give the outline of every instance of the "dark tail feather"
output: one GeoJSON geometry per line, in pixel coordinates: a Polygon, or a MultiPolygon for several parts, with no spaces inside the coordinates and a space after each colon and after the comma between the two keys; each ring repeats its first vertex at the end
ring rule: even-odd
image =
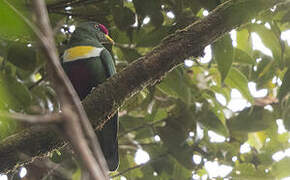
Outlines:
{"type": "Polygon", "coordinates": [[[117,113],[106,123],[101,131],[97,132],[99,143],[100,141],[101,148],[107,162],[108,167],[110,171],[115,171],[118,167],[119,163],[118,146],[118,140],[117,136],[118,128],[118,113],[117,113]]]}

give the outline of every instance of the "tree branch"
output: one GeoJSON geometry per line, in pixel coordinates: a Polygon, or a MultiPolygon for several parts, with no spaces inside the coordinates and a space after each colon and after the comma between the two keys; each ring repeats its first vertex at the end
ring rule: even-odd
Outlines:
{"type": "Polygon", "coordinates": [[[63,118],[61,113],[50,113],[42,115],[31,115],[18,113],[14,113],[0,112],[0,117],[3,117],[12,119],[28,123],[37,124],[54,123],[61,123],[63,118]]]}
{"type": "MultiPolygon", "coordinates": [[[[182,30],[176,32],[165,39],[155,48],[149,53],[130,64],[127,68],[93,90],[93,92],[82,102],[90,120],[94,123],[94,127],[100,129],[110,116],[115,113],[117,109],[128,99],[145,88],[153,85],[160,81],[165,75],[168,72],[181,63],[186,58],[191,56],[196,57],[202,55],[204,47],[212,43],[231,30],[249,21],[261,12],[281,2],[285,2],[286,0],[234,0],[226,2],[215,9],[205,18],[197,21],[182,30]]],[[[6,172],[12,169],[17,164],[25,162],[16,155],[19,149],[28,151],[32,158],[43,155],[48,152],[64,144],[64,141],[49,129],[45,129],[29,128],[13,136],[7,138],[0,143],[0,172],[6,172]],[[39,144],[43,145],[40,148],[39,144]]]]}
{"type": "Polygon", "coordinates": [[[166,122],[164,121],[168,120],[168,118],[164,119],[161,119],[161,120],[150,123],[143,124],[140,126],[135,127],[130,129],[123,132],[118,135],[118,138],[120,138],[131,132],[140,130],[141,129],[151,127],[154,125],[158,124],[159,123],[166,122]]]}
{"type": "Polygon", "coordinates": [[[48,11],[51,13],[63,15],[67,16],[71,16],[80,18],[88,21],[92,21],[96,20],[96,17],[101,17],[97,15],[99,14],[87,15],[86,15],[78,13],[65,12],[57,11],[48,11]]]}

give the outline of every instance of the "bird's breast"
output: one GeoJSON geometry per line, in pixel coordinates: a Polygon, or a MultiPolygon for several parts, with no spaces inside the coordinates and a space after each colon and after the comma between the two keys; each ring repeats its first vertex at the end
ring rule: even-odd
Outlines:
{"type": "Polygon", "coordinates": [[[92,73],[88,70],[86,65],[84,61],[77,61],[68,65],[68,68],[66,68],[66,72],[71,82],[74,87],[80,98],[80,99],[84,99],[89,93],[93,85],[92,84],[92,73]]]}
{"type": "Polygon", "coordinates": [[[75,61],[63,63],[63,67],[65,71],[76,91],[81,99],[83,99],[89,94],[93,87],[94,87],[106,80],[106,71],[102,63],[101,59],[97,57],[92,57],[94,58],[82,59],[75,61]]]}

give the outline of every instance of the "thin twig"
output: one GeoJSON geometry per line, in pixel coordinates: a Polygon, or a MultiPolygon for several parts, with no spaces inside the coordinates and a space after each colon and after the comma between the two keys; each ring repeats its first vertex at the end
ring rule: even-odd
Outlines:
{"type": "Polygon", "coordinates": [[[152,159],[146,163],[141,164],[136,166],[131,167],[127,169],[126,169],[123,171],[117,174],[110,177],[111,179],[112,177],[112,179],[127,173],[128,172],[138,168],[141,168],[152,163],[160,160],[166,156],[167,156],[168,152],[167,152],[163,154],[162,154],[156,158],[154,159],[152,159]]]}
{"type": "Polygon", "coordinates": [[[119,134],[118,138],[120,138],[129,133],[135,131],[139,130],[144,128],[151,127],[156,124],[161,123],[167,120],[169,118],[166,118],[164,119],[150,123],[144,124],[140,126],[133,128],[130,129],[119,134]]]}
{"type": "Polygon", "coordinates": [[[69,3],[72,3],[74,1],[79,1],[77,0],[62,0],[62,1],[52,4],[48,4],[47,7],[48,9],[53,8],[62,7],[63,8],[69,5],[69,3]]]}
{"type": "Polygon", "coordinates": [[[94,3],[98,3],[104,0],[66,0],[64,1],[53,4],[50,4],[46,7],[49,9],[63,9],[68,6],[77,6],[81,4],[83,5],[86,4],[94,3]]]}
{"type": "Polygon", "coordinates": [[[8,118],[20,121],[34,124],[51,123],[61,123],[63,118],[61,113],[52,113],[41,115],[33,115],[18,113],[13,112],[15,113],[0,112],[0,117],[8,118]]]}
{"type": "Polygon", "coordinates": [[[53,34],[56,35],[59,30],[60,28],[61,30],[61,28],[63,25],[63,23],[64,25],[67,18],[66,16],[65,18],[63,18],[60,20],[58,22],[53,29],[53,34]]]}
{"type": "Polygon", "coordinates": [[[7,56],[6,53],[4,57],[2,57],[2,61],[0,69],[0,71],[2,71],[6,68],[5,67],[7,60],[7,56]]]}
{"type": "Polygon", "coordinates": [[[66,12],[54,11],[48,11],[51,13],[63,15],[68,16],[77,17],[85,20],[89,20],[91,21],[96,20],[96,17],[102,17],[97,15],[99,14],[90,15],[86,15],[77,13],[66,12]]]}
{"type": "Polygon", "coordinates": [[[117,174],[110,177],[111,179],[112,177],[112,179],[122,175],[126,173],[135,169],[140,168],[148,164],[150,162],[146,162],[148,163],[145,163],[135,166],[129,168],[117,174]]]}

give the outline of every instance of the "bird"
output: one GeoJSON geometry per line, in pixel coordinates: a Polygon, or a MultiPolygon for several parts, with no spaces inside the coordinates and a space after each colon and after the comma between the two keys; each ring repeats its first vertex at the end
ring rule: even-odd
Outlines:
{"type": "MultiPolygon", "coordinates": [[[[81,101],[90,93],[92,89],[105,81],[116,73],[115,65],[112,57],[110,53],[102,44],[109,43],[114,44],[114,41],[110,37],[107,28],[102,24],[95,22],[83,22],[78,25],[68,41],[68,44],[62,56],[62,65],[66,74],[70,80],[81,101]]],[[[118,112],[107,121],[101,130],[96,132],[99,142],[108,166],[109,171],[115,171],[119,165],[118,142],[117,134],[118,130],[118,112]]]]}

